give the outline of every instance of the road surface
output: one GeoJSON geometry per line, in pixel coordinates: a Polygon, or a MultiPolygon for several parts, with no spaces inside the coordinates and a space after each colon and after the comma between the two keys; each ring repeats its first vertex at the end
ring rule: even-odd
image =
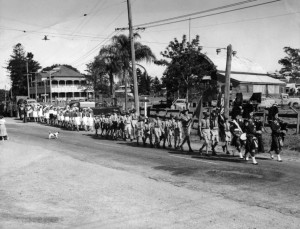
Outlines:
{"type": "MultiPolygon", "coordinates": [[[[284,154],[282,163],[269,159],[267,155],[258,155],[258,166],[234,157],[222,154],[212,157],[182,154],[180,151],[137,147],[135,143],[97,138],[90,132],[74,132],[34,123],[23,123],[18,120],[8,119],[7,127],[10,139],[0,143],[0,227],[5,228],[223,228],[300,228],[300,161],[297,154],[289,155],[284,154]],[[48,140],[48,131],[60,130],[59,140],[48,140]]],[[[193,148],[198,148],[198,143],[194,143],[193,148]]]]}

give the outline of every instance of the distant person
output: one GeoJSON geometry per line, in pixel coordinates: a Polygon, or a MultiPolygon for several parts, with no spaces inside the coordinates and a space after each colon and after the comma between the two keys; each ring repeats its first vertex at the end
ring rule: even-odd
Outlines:
{"type": "Polygon", "coordinates": [[[6,121],[2,115],[0,117],[0,140],[5,141],[3,140],[8,140],[7,132],[6,127],[5,125],[6,121]]]}

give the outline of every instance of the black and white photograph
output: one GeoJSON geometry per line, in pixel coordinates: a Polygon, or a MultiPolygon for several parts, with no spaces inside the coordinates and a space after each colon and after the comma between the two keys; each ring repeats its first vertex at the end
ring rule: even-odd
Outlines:
{"type": "Polygon", "coordinates": [[[300,229],[300,0],[0,0],[0,229],[90,229],[115,228],[168,229],[300,229]]]}

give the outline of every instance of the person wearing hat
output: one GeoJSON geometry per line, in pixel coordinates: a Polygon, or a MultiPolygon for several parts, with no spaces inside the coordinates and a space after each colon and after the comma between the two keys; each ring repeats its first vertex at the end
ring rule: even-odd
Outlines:
{"type": "Polygon", "coordinates": [[[212,110],[211,114],[210,123],[210,129],[212,145],[212,155],[217,155],[215,149],[219,142],[219,132],[218,117],[217,112],[216,110],[212,110]]]}
{"type": "Polygon", "coordinates": [[[190,140],[190,131],[192,119],[193,118],[189,117],[188,112],[189,110],[187,109],[182,111],[181,119],[182,125],[182,131],[184,135],[184,137],[183,141],[180,146],[180,148],[183,152],[183,146],[185,142],[187,142],[189,149],[189,153],[192,153],[193,151],[191,147],[190,140]]]}
{"type": "Polygon", "coordinates": [[[174,132],[174,147],[175,149],[179,149],[180,147],[181,142],[182,138],[182,124],[180,119],[177,115],[175,118],[174,126],[173,124],[174,132]]]}
{"type": "Polygon", "coordinates": [[[164,135],[163,124],[161,120],[160,119],[158,115],[154,120],[153,118],[153,131],[155,139],[154,146],[158,148],[160,148],[160,140],[163,133],[164,135]]]}
{"type": "Polygon", "coordinates": [[[275,116],[275,115],[279,113],[278,104],[275,102],[268,110],[268,118],[267,116],[268,121],[270,121],[274,120],[275,116]]]}
{"type": "Polygon", "coordinates": [[[264,129],[263,127],[263,123],[258,115],[257,114],[253,116],[254,118],[254,123],[256,127],[256,133],[255,135],[257,139],[258,143],[258,153],[263,153],[265,152],[264,147],[264,143],[262,135],[264,129]]]}
{"type": "Polygon", "coordinates": [[[144,118],[140,116],[138,119],[138,121],[136,122],[134,130],[136,131],[135,136],[136,136],[137,144],[138,146],[140,141],[140,140],[144,141],[144,130],[145,126],[144,122],[144,118]]]}
{"type": "Polygon", "coordinates": [[[245,154],[245,156],[244,154],[245,160],[249,160],[249,154],[251,155],[253,164],[256,165],[258,164],[256,160],[255,156],[257,152],[258,146],[257,138],[255,137],[256,133],[256,127],[252,118],[253,116],[253,112],[250,112],[249,115],[249,119],[245,119],[244,122],[245,122],[244,126],[244,130],[246,134],[245,154]]]}
{"type": "Polygon", "coordinates": [[[174,115],[172,114],[170,114],[170,120],[168,122],[167,136],[168,146],[170,149],[172,146],[172,139],[174,135],[174,128],[175,122],[174,115]]]}
{"type": "Polygon", "coordinates": [[[137,114],[136,113],[135,109],[132,110],[131,119],[131,129],[132,127],[131,133],[132,139],[136,139],[137,135],[136,137],[137,130],[136,132],[136,125],[138,121],[139,118],[137,114]]]}
{"type": "Polygon", "coordinates": [[[131,142],[132,140],[133,142],[132,135],[132,124],[131,120],[132,122],[132,117],[128,111],[126,114],[125,120],[124,139],[125,140],[129,138],[131,142]]]}
{"type": "Polygon", "coordinates": [[[244,124],[244,123],[242,119],[241,118],[240,114],[233,116],[234,117],[230,123],[231,123],[230,129],[232,136],[232,145],[236,148],[239,153],[239,158],[243,160],[242,147],[244,145],[244,141],[247,139],[241,139],[242,134],[243,136],[244,130],[243,132],[244,124]]]}
{"type": "Polygon", "coordinates": [[[224,116],[224,126],[223,124],[224,132],[224,140],[225,144],[222,146],[223,150],[223,152],[226,152],[226,154],[230,154],[229,150],[229,146],[232,140],[232,135],[230,129],[230,123],[228,119],[228,116],[224,116]]]}
{"type": "Polygon", "coordinates": [[[143,145],[146,146],[146,142],[149,137],[150,146],[153,147],[152,140],[152,121],[151,123],[152,118],[150,119],[145,119],[144,124],[144,130],[143,137],[144,135],[143,140],[143,145]]]}
{"type": "Polygon", "coordinates": [[[200,147],[199,152],[201,154],[203,149],[205,148],[205,154],[208,155],[208,151],[210,143],[211,137],[210,126],[210,116],[208,111],[204,111],[206,112],[203,112],[203,117],[200,121],[199,125],[200,139],[202,138],[204,140],[204,144],[200,147]]]}
{"type": "Polygon", "coordinates": [[[284,142],[284,138],[286,134],[287,130],[287,123],[285,123],[278,118],[278,112],[277,115],[276,113],[272,119],[273,120],[269,120],[269,124],[272,131],[271,138],[272,138],[271,145],[269,152],[271,159],[275,158],[274,157],[272,153],[272,151],[276,151],[274,152],[276,153],[278,162],[282,162],[281,156],[280,154],[282,151],[283,144],[284,142]]]}

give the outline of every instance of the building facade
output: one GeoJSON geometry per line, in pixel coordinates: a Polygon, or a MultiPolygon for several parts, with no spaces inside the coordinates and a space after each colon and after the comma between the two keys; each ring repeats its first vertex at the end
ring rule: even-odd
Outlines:
{"type": "MultiPolygon", "coordinates": [[[[236,56],[232,56],[231,71],[230,79],[231,85],[231,98],[235,98],[236,93],[242,93],[245,100],[249,100],[253,93],[261,93],[265,97],[271,96],[274,97],[279,97],[281,93],[285,93],[285,89],[286,83],[280,80],[270,77],[267,72],[261,66],[251,60],[244,58],[236,56]]],[[[207,59],[210,63],[215,65],[217,68],[217,75],[218,81],[222,88],[224,88],[225,82],[226,58],[226,54],[217,54],[215,55],[208,55],[207,59]]]]}
{"type": "Polygon", "coordinates": [[[52,100],[59,101],[82,100],[90,99],[94,97],[94,90],[87,89],[85,77],[82,74],[64,66],[59,66],[55,72],[44,72],[36,74],[36,80],[30,83],[30,97],[35,98],[39,101],[50,101],[50,91],[52,94],[52,100]],[[51,83],[50,80],[50,73],[51,75],[51,83]]]}

